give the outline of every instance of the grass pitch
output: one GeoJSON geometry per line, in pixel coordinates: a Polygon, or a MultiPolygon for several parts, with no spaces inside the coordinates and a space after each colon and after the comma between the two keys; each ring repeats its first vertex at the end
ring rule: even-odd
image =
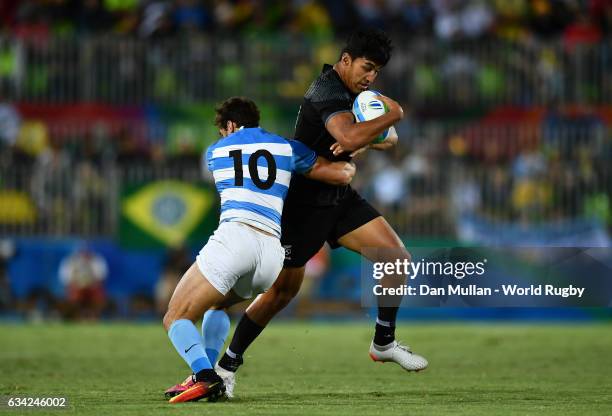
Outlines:
{"type": "MultiPolygon", "coordinates": [[[[430,361],[430,369],[417,374],[403,372],[397,365],[372,363],[367,354],[371,333],[371,324],[276,323],[269,327],[247,353],[245,364],[238,373],[236,399],[231,402],[170,405],[163,398],[162,390],[186,377],[187,368],[173,349],[160,325],[0,325],[0,396],[41,397],[68,397],[68,410],[33,410],[28,414],[157,415],[256,415],[445,415],[612,415],[612,325],[482,325],[466,324],[444,325],[401,325],[397,331],[400,338],[408,341],[430,361]]],[[[26,412],[3,407],[0,413],[10,415],[26,412]]]]}

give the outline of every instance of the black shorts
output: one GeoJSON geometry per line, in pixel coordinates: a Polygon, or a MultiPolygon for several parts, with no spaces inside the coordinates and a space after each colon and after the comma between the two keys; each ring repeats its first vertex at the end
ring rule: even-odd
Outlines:
{"type": "Polygon", "coordinates": [[[382,215],[354,190],[350,188],[336,206],[319,206],[305,205],[289,197],[285,203],[282,218],[282,231],[281,242],[285,250],[286,255],[284,263],[285,267],[303,267],[307,261],[317,253],[326,241],[334,248],[340,247],[337,239],[382,215]]]}

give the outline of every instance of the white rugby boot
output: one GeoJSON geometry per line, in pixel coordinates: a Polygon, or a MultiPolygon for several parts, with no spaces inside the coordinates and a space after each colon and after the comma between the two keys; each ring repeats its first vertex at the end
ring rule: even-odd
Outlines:
{"type": "Polygon", "coordinates": [[[216,364],[214,369],[217,374],[221,377],[225,385],[225,392],[226,396],[230,399],[234,397],[235,379],[236,373],[227,370],[217,364],[216,364]]]}
{"type": "Polygon", "coordinates": [[[385,346],[379,346],[372,342],[369,351],[369,355],[373,361],[382,362],[394,362],[400,365],[404,369],[408,371],[413,371],[417,372],[426,369],[428,365],[428,361],[423,357],[412,352],[409,346],[404,345],[394,340],[393,342],[385,346]]]}

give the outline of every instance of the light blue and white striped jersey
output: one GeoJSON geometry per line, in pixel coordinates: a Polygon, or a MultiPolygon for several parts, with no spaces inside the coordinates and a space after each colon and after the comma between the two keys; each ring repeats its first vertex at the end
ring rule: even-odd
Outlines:
{"type": "Polygon", "coordinates": [[[227,221],[243,222],[280,237],[281,233],[281,216],[292,173],[304,173],[310,170],[316,161],[317,155],[301,142],[281,137],[258,128],[244,128],[221,139],[207,149],[206,156],[208,167],[214,177],[216,187],[221,199],[220,223],[227,221]]]}

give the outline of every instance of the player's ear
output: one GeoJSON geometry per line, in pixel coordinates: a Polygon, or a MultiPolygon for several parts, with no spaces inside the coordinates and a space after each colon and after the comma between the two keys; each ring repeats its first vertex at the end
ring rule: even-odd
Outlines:
{"type": "Polygon", "coordinates": [[[237,130],[236,125],[237,124],[233,122],[228,120],[226,124],[226,130],[229,135],[237,130]]]}
{"type": "Polygon", "coordinates": [[[352,59],[350,55],[346,52],[345,51],[342,55],[340,60],[342,64],[346,66],[350,66],[352,61],[352,59]]]}

